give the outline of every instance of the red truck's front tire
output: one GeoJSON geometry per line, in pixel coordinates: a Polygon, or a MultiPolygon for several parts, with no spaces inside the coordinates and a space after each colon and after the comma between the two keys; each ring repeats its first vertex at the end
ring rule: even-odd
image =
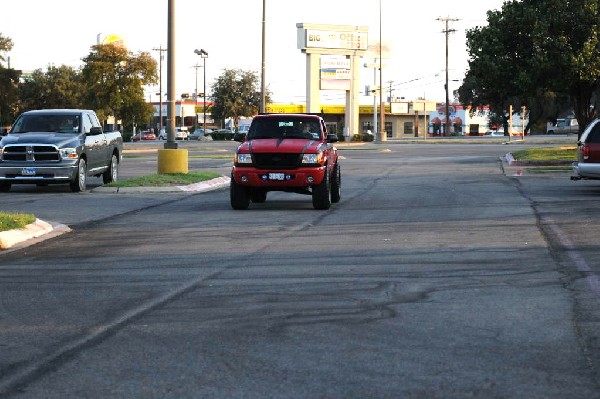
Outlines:
{"type": "Polygon", "coordinates": [[[336,163],[333,172],[331,186],[331,203],[338,203],[341,198],[341,172],[340,167],[338,163],[336,163]]]}
{"type": "Polygon", "coordinates": [[[230,183],[230,201],[232,209],[240,210],[244,210],[249,207],[250,199],[247,188],[243,186],[236,183],[234,178],[232,175],[230,183]]]}
{"type": "Polygon", "coordinates": [[[331,182],[329,174],[327,170],[320,184],[313,186],[312,193],[312,197],[313,207],[318,210],[326,210],[330,208],[331,204],[331,182]]]}

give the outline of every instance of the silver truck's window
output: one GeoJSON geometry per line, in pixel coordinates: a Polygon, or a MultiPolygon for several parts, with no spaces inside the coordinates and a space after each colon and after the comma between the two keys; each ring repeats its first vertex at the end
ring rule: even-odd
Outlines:
{"type": "Polygon", "coordinates": [[[11,132],[12,133],[43,132],[72,133],[79,133],[80,125],[80,115],[23,115],[15,124],[11,132]]]}
{"type": "Polygon", "coordinates": [[[86,114],[83,119],[83,128],[84,133],[88,133],[90,132],[92,127],[93,127],[93,123],[91,118],[89,114],[86,114]]]}

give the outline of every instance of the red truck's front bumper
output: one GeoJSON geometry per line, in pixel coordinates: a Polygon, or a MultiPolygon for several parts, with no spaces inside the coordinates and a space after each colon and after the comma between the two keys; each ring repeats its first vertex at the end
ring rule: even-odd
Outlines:
{"type": "Polygon", "coordinates": [[[234,166],[232,170],[232,177],[237,184],[250,187],[262,187],[267,189],[290,188],[299,188],[313,186],[321,183],[326,173],[326,166],[316,167],[306,167],[290,170],[263,170],[252,167],[234,166]]]}

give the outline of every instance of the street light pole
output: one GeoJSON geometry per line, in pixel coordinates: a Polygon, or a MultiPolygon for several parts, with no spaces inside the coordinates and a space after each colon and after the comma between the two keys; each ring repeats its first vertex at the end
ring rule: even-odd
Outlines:
{"type": "Polygon", "coordinates": [[[196,80],[195,85],[195,105],[194,114],[195,118],[194,123],[194,130],[198,129],[197,128],[197,116],[198,96],[198,70],[201,66],[200,67],[197,63],[194,67],[195,69],[195,76],[196,80]]]}
{"type": "Polygon", "coordinates": [[[204,49],[200,49],[200,50],[197,49],[193,51],[203,59],[204,79],[203,77],[204,82],[203,105],[203,134],[207,133],[206,132],[206,59],[208,58],[208,54],[204,49]]]}
{"type": "Polygon", "coordinates": [[[167,63],[167,100],[168,104],[167,113],[167,141],[164,146],[165,149],[177,149],[178,146],[175,140],[176,122],[176,115],[175,110],[176,106],[175,91],[176,87],[175,84],[175,0],[168,0],[168,28],[167,63]]]}
{"type": "Polygon", "coordinates": [[[162,45],[160,45],[159,48],[152,49],[159,52],[159,130],[158,135],[161,131],[163,126],[163,115],[162,111],[163,103],[162,96],[163,98],[162,91],[162,66],[164,57],[162,53],[167,51],[167,49],[162,48],[162,45]]]}
{"type": "Polygon", "coordinates": [[[383,76],[382,53],[382,49],[383,45],[382,38],[382,9],[381,0],[379,0],[379,81],[380,89],[379,93],[380,101],[380,126],[379,128],[381,132],[380,135],[380,141],[384,142],[387,141],[387,133],[385,127],[385,103],[383,99],[383,76]]]}
{"type": "Polygon", "coordinates": [[[208,55],[203,49],[205,56],[201,57],[203,58],[203,87],[204,85],[203,92],[203,130],[203,134],[207,133],[206,132],[206,59],[208,55]]]}
{"type": "Polygon", "coordinates": [[[266,50],[266,0],[263,0],[262,9],[262,52],[261,75],[261,92],[260,109],[260,113],[264,113],[266,110],[266,76],[266,62],[265,58],[266,50]]]}

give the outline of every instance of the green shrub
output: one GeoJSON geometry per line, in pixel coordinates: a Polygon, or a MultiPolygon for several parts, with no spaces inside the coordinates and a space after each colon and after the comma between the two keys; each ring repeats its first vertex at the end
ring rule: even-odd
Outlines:
{"type": "Polygon", "coordinates": [[[354,142],[370,142],[374,141],[374,135],[365,133],[357,133],[353,135],[352,140],[354,142]]]}

